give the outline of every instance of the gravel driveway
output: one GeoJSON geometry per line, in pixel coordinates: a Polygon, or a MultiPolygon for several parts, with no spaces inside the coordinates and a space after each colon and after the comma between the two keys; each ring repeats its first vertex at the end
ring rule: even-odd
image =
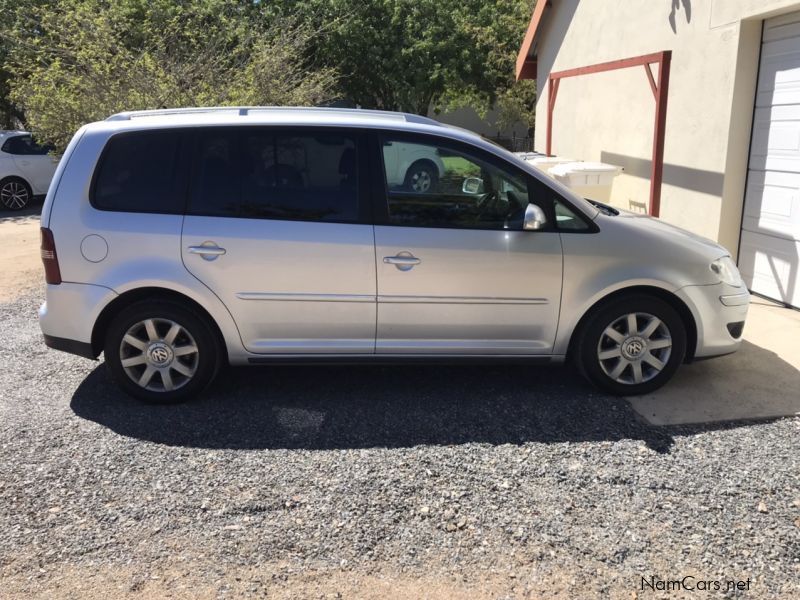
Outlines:
{"type": "Polygon", "coordinates": [[[120,395],[102,365],[45,349],[35,319],[41,291],[35,290],[0,309],[0,597],[169,597],[178,598],[257,597],[670,598],[689,597],[798,598],[800,588],[800,419],[687,428],[655,428],[638,420],[626,401],[595,394],[571,370],[524,367],[292,367],[228,370],[200,402],[172,407],[148,407],[120,395]],[[749,580],[749,591],[703,593],[642,591],[642,579],[680,579],[688,574],[700,580],[749,580]]]}

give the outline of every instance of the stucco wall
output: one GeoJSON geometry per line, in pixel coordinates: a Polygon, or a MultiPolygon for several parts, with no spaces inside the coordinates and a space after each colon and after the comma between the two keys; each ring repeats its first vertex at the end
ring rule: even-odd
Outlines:
{"type": "MultiPolygon", "coordinates": [[[[800,8],[799,0],[554,0],[538,42],[538,88],[541,92],[537,108],[536,149],[545,150],[547,107],[547,77],[550,72],[667,50],[673,51],[668,101],[661,208],[661,218],[719,241],[735,253],[737,249],[760,43],[760,19],[800,8]]],[[[630,210],[647,211],[655,104],[643,67],[561,80],[554,116],[553,153],[581,160],[599,160],[623,166],[626,172],[615,180],[611,202],[630,210]]]]}

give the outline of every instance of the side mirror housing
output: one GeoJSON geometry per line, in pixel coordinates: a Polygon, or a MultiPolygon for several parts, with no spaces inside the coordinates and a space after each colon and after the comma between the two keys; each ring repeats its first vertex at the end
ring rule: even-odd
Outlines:
{"type": "Polygon", "coordinates": [[[546,216],[543,210],[537,205],[533,204],[529,204],[525,211],[523,225],[523,230],[541,230],[546,226],[547,222],[546,216]]]}

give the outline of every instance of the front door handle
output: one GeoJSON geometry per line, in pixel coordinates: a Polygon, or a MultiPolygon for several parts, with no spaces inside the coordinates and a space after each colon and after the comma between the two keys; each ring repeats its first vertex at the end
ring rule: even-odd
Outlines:
{"type": "Polygon", "coordinates": [[[392,264],[402,271],[407,271],[422,262],[421,259],[415,257],[406,251],[395,256],[384,257],[382,261],[386,264],[392,264]]]}
{"type": "Polygon", "coordinates": [[[214,260],[219,256],[226,254],[226,250],[218,246],[212,242],[205,242],[201,245],[197,246],[191,246],[187,249],[190,253],[199,255],[204,259],[209,261],[214,260]]]}

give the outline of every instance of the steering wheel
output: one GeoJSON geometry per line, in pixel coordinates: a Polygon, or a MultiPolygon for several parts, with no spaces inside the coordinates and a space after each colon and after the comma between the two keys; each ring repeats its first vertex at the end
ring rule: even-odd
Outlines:
{"type": "Polygon", "coordinates": [[[493,190],[482,195],[476,204],[476,207],[479,215],[483,215],[490,210],[496,212],[497,204],[499,200],[499,195],[493,190]]]}

